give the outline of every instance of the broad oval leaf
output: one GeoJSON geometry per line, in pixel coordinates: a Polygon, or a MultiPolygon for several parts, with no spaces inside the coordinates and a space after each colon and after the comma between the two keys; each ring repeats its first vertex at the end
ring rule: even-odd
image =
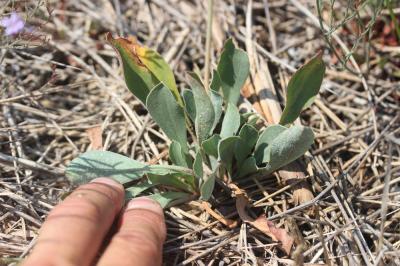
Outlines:
{"type": "Polygon", "coordinates": [[[224,44],[224,49],[221,55],[220,60],[217,67],[217,70],[225,101],[236,105],[239,99],[240,95],[240,91],[244,84],[249,74],[250,65],[248,56],[243,50],[235,48],[235,46],[231,38],[224,44]]]}
{"type": "Polygon", "coordinates": [[[182,108],[176,101],[174,97],[171,92],[164,84],[160,83],[150,92],[147,98],[146,103],[147,108],[150,114],[159,126],[166,134],[170,139],[175,141],[179,143],[184,151],[188,150],[187,149],[187,135],[186,130],[185,117],[184,112],[182,108]]]}
{"type": "Polygon", "coordinates": [[[174,141],[173,140],[169,147],[169,156],[173,164],[180,166],[187,167],[191,167],[191,166],[188,161],[188,156],[185,156],[185,154],[181,148],[181,146],[178,142],[174,141]]]}
{"type": "Polygon", "coordinates": [[[237,143],[235,149],[235,156],[237,160],[238,165],[239,165],[246,159],[253,149],[257,141],[258,137],[258,131],[252,126],[248,124],[245,124],[241,129],[239,133],[240,139],[237,143]]]}
{"type": "Polygon", "coordinates": [[[313,132],[309,127],[299,126],[295,125],[287,129],[276,137],[270,144],[267,148],[269,155],[269,166],[272,172],[273,171],[283,166],[288,164],[301,156],[310,148],[314,141],[314,136],[313,132]]]}
{"type": "Polygon", "coordinates": [[[221,85],[219,77],[217,70],[213,70],[213,74],[210,86],[210,88],[212,91],[219,92],[220,90],[221,85]]]}
{"type": "Polygon", "coordinates": [[[218,145],[221,138],[218,134],[213,135],[213,136],[206,140],[202,143],[202,147],[204,151],[207,155],[214,156],[212,157],[218,158],[218,145]]]}
{"type": "Polygon", "coordinates": [[[230,103],[227,104],[227,108],[222,124],[221,131],[220,135],[222,139],[232,136],[236,134],[240,126],[240,114],[237,108],[234,104],[230,103]]]}
{"type": "Polygon", "coordinates": [[[184,106],[180,97],[172,70],[160,54],[153,50],[143,46],[139,45],[134,37],[126,38],[113,38],[110,32],[106,37],[110,44],[111,44],[118,54],[122,65],[126,84],[130,91],[145,104],[148,93],[159,83],[162,82],[170,89],[180,106],[184,106]]]}
{"type": "Polygon", "coordinates": [[[322,54],[320,53],[317,55],[304,65],[298,70],[296,72],[290,80],[287,89],[286,104],[284,109],[279,124],[284,125],[294,122],[300,114],[303,109],[311,105],[312,102],[318,93],[322,82],[325,71],[325,67],[324,63],[322,59],[322,54]]]}
{"type": "Polygon", "coordinates": [[[195,128],[197,137],[200,144],[206,139],[210,136],[214,123],[215,118],[214,107],[209,96],[205,90],[198,76],[194,73],[189,73],[188,79],[193,93],[196,109],[195,128]]]}
{"type": "Polygon", "coordinates": [[[255,157],[258,165],[269,161],[269,158],[270,154],[267,148],[277,136],[286,130],[287,130],[287,128],[283,126],[279,125],[271,125],[264,129],[264,130],[259,137],[256,144],[255,151],[255,157]]]}
{"type": "Polygon", "coordinates": [[[185,109],[190,118],[193,122],[195,122],[196,114],[196,108],[193,93],[191,90],[185,89],[184,91],[183,89],[182,96],[183,96],[185,109]]]}
{"type": "Polygon", "coordinates": [[[205,178],[205,180],[201,186],[200,191],[200,195],[201,195],[200,199],[205,201],[209,200],[212,194],[215,184],[215,175],[213,174],[209,176],[205,178]]]}
{"type": "Polygon", "coordinates": [[[218,160],[224,165],[226,170],[230,173],[231,173],[232,167],[232,162],[234,158],[234,152],[236,144],[240,138],[237,136],[234,136],[223,139],[219,142],[218,149],[218,153],[219,157],[218,160]]]}
{"type": "Polygon", "coordinates": [[[142,178],[150,169],[146,164],[140,162],[119,154],[107,151],[89,151],[82,154],[70,162],[66,170],[66,177],[74,184],[81,184],[90,182],[93,179],[100,177],[109,177],[122,184],[125,183],[142,178]]]}
{"type": "Polygon", "coordinates": [[[222,114],[223,108],[222,109],[223,100],[222,96],[217,92],[212,90],[210,90],[210,98],[214,108],[214,115],[215,113],[214,122],[210,132],[212,134],[215,128],[218,124],[222,114]]]}
{"type": "Polygon", "coordinates": [[[193,171],[196,177],[199,181],[200,184],[203,179],[203,161],[201,151],[199,150],[196,154],[195,159],[193,165],[193,171]]]}
{"type": "Polygon", "coordinates": [[[256,172],[258,169],[257,167],[255,158],[252,156],[250,157],[249,157],[245,160],[243,162],[239,167],[237,171],[236,178],[244,177],[245,176],[256,172]]]}

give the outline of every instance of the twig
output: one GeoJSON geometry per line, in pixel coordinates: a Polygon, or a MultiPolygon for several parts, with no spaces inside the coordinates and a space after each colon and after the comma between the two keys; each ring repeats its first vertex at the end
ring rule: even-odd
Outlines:
{"type": "Polygon", "coordinates": [[[210,60],[211,53],[212,35],[212,29],[213,11],[214,1],[212,0],[208,0],[207,13],[207,23],[206,42],[205,61],[204,80],[205,90],[208,91],[209,89],[210,65],[211,63],[210,60]]]}

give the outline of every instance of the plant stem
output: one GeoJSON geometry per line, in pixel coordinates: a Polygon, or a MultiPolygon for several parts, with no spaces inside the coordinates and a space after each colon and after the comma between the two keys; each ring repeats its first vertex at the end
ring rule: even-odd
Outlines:
{"type": "Polygon", "coordinates": [[[207,9],[208,13],[207,14],[207,23],[206,42],[205,63],[204,83],[206,91],[208,92],[209,88],[210,68],[211,42],[212,34],[212,30],[213,10],[213,0],[208,0],[208,5],[207,9]]]}

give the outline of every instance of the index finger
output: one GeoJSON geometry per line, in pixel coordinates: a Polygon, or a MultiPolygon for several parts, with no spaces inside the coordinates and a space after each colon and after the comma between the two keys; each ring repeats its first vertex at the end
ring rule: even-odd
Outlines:
{"type": "Polygon", "coordinates": [[[110,228],[116,216],[122,208],[124,196],[124,190],[122,185],[108,178],[98,178],[89,183],[78,188],[60,204],[51,211],[43,225],[35,247],[32,253],[23,266],[36,265],[90,265],[94,259],[100,247],[103,240],[110,228]]]}

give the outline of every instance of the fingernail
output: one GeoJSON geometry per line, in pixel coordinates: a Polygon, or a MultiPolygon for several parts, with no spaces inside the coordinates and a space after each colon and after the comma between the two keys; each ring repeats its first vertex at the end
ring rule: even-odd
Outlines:
{"type": "Polygon", "coordinates": [[[163,214],[163,210],[159,204],[159,203],[155,201],[150,198],[146,197],[137,197],[139,198],[132,199],[127,205],[126,210],[142,209],[149,210],[158,214],[163,214]]]}
{"type": "Polygon", "coordinates": [[[123,190],[123,186],[119,183],[111,178],[101,177],[102,178],[97,178],[92,180],[90,183],[100,183],[112,186],[113,187],[120,189],[118,190],[123,190]]]}

